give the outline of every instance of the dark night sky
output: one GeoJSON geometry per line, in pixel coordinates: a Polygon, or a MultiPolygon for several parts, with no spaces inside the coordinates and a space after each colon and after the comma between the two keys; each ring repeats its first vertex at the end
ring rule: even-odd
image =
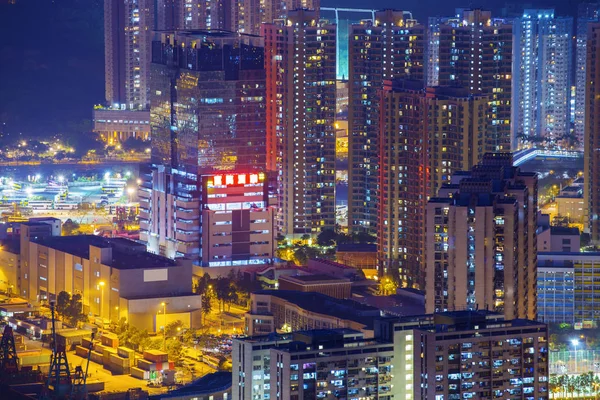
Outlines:
{"type": "MultiPolygon", "coordinates": [[[[5,132],[45,136],[61,131],[81,132],[82,124],[90,120],[92,105],[104,101],[103,44],[103,0],[17,0],[17,5],[4,5],[0,0],[0,122],[6,122],[5,132]]],[[[375,8],[393,8],[412,11],[414,17],[423,21],[430,15],[450,15],[456,7],[482,7],[496,11],[505,2],[496,0],[463,1],[443,0],[398,1],[390,0],[376,0],[368,3],[363,0],[322,0],[322,6],[333,6],[375,8]]],[[[536,6],[541,7],[556,4],[557,14],[565,14],[575,10],[579,0],[529,0],[536,6]]]]}

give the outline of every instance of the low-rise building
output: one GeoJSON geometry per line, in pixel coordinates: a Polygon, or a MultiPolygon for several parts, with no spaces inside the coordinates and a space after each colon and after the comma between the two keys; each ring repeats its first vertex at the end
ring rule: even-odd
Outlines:
{"type": "Polygon", "coordinates": [[[399,318],[382,318],[376,322],[375,338],[369,340],[360,332],[348,329],[316,330],[234,339],[232,356],[233,372],[232,399],[237,400],[270,399],[321,399],[348,398],[427,400],[452,399],[548,399],[548,334],[546,324],[526,320],[505,320],[501,314],[472,310],[399,318]]]}
{"type": "Polygon", "coordinates": [[[325,259],[309,259],[306,267],[312,274],[320,274],[327,275],[331,277],[344,278],[354,281],[364,279],[364,273],[353,267],[337,262],[325,259]]]}
{"type": "Polygon", "coordinates": [[[363,270],[363,271],[368,278],[376,274],[378,264],[377,255],[377,244],[359,244],[349,243],[347,244],[338,244],[336,252],[336,261],[344,265],[363,270]]]}
{"type": "Polygon", "coordinates": [[[13,240],[5,240],[0,245],[0,291],[10,295],[14,294],[18,294],[18,279],[20,267],[20,254],[19,241],[13,240]]]}
{"type": "Polygon", "coordinates": [[[597,277],[600,276],[600,252],[539,252],[538,257],[538,273],[537,277],[538,305],[538,319],[545,322],[566,323],[589,327],[596,326],[596,322],[600,317],[600,282],[597,277]]]}
{"type": "Polygon", "coordinates": [[[251,336],[268,334],[277,331],[281,332],[314,329],[348,328],[360,331],[367,337],[373,337],[373,321],[382,314],[379,309],[353,301],[333,298],[320,293],[279,290],[266,290],[253,293],[251,297],[251,310],[245,315],[246,329],[246,334],[251,336]]]}
{"type": "Polygon", "coordinates": [[[141,110],[126,110],[110,108],[100,108],[93,110],[93,120],[94,124],[93,131],[99,134],[104,142],[110,145],[117,145],[132,137],[142,140],[148,140],[150,135],[150,112],[141,110]]]}
{"type": "Polygon", "coordinates": [[[279,279],[279,289],[282,290],[298,291],[303,292],[315,292],[325,294],[325,295],[341,299],[347,299],[351,297],[352,282],[348,279],[344,278],[336,278],[326,275],[321,274],[317,275],[308,275],[286,276],[281,276],[279,279]]]}
{"type": "Polygon", "coordinates": [[[186,385],[174,390],[164,393],[153,395],[149,398],[152,400],[231,400],[232,373],[221,371],[208,374],[186,385]]]}
{"type": "Polygon", "coordinates": [[[540,252],[580,252],[580,232],[578,228],[574,227],[552,226],[550,220],[550,215],[538,212],[537,227],[537,247],[540,252]]]}
{"type": "Polygon", "coordinates": [[[579,252],[580,248],[580,233],[578,228],[574,227],[550,226],[538,230],[537,239],[537,246],[539,252],[579,252]]]}
{"type": "Polygon", "coordinates": [[[566,187],[561,190],[559,195],[555,197],[555,199],[557,210],[557,215],[561,217],[565,217],[569,219],[569,222],[580,224],[584,224],[585,220],[585,212],[584,210],[585,206],[583,185],[576,184],[566,187]]]}
{"type": "Polygon", "coordinates": [[[147,252],[143,244],[121,238],[108,239],[93,235],[29,237],[21,230],[21,249],[20,294],[31,302],[42,303],[52,300],[62,291],[81,295],[85,312],[98,316],[103,320],[117,320],[124,317],[137,327],[149,329],[165,321],[165,316],[157,317],[158,313],[167,314],[167,324],[171,315],[188,322],[191,328],[200,324],[200,298],[192,292],[192,278],[193,268],[190,260],[182,259],[173,260],[147,252]]]}
{"type": "Polygon", "coordinates": [[[573,264],[569,262],[560,261],[555,263],[551,260],[547,259],[544,253],[538,253],[537,289],[538,309],[538,320],[548,323],[574,323],[575,319],[575,270],[573,264]]]}

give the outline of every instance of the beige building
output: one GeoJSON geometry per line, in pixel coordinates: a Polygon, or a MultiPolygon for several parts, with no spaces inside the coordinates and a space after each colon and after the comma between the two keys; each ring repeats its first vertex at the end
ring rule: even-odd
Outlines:
{"type": "MultiPolygon", "coordinates": [[[[560,194],[555,197],[557,215],[561,217],[568,218],[569,223],[586,225],[586,214],[584,210],[585,205],[584,192],[584,188],[585,184],[577,184],[575,181],[573,185],[561,189],[560,194]]],[[[580,182],[582,179],[578,179],[580,182]]]]}
{"type": "Polygon", "coordinates": [[[181,319],[192,327],[199,326],[200,298],[192,293],[192,265],[190,260],[180,259],[175,261],[147,252],[144,245],[129,240],[118,238],[108,239],[92,235],[27,237],[25,228],[21,230],[21,262],[19,294],[33,303],[46,303],[52,300],[62,291],[81,294],[85,312],[105,320],[116,320],[124,317],[140,328],[152,329],[156,324],[164,322],[166,310],[166,321],[181,319]],[[162,313],[162,318],[155,316],[162,313]]]}
{"type": "Polygon", "coordinates": [[[385,81],[382,104],[384,116],[381,120],[380,143],[381,148],[379,165],[378,240],[379,278],[392,275],[409,287],[424,288],[425,248],[425,211],[428,197],[434,196],[442,184],[448,183],[454,172],[469,169],[481,160],[485,151],[486,133],[486,113],[487,101],[485,97],[472,95],[466,89],[446,87],[424,88],[422,81],[408,80],[385,81]]]}
{"type": "Polygon", "coordinates": [[[0,247],[0,291],[3,292],[12,294],[14,293],[18,294],[18,279],[20,267],[20,254],[18,242],[14,241],[5,241],[0,247]]]}
{"type": "Polygon", "coordinates": [[[427,229],[426,312],[430,313],[468,309],[490,310],[504,314],[507,319],[524,318],[536,320],[537,212],[537,177],[535,173],[525,173],[512,166],[512,156],[508,153],[488,153],[482,163],[468,171],[453,176],[453,184],[442,187],[437,198],[433,198],[428,202],[426,215],[427,229]]]}
{"type": "Polygon", "coordinates": [[[126,110],[122,110],[106,108],[98,108],[94,110],[94,132],[99,133],[103,141],[110,145],[116,145],[127,140],[129,138],[133,137],[144,141],[149,140],[150,130],[150,111],[126,110]]]}

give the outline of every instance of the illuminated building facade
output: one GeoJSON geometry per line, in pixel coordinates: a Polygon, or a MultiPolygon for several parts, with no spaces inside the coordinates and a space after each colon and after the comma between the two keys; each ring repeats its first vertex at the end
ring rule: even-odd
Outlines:
{"type": "Polygon", "coordinates": [[[380,115],[379,100],[384,80],[403,78],[419,80],[424,80],[423,71],[424,27],[412,19],[406,18],[411,15],[402,11],[386,10],[376,12],[374,22],[368,21],[358,24],[351,25],[349,35],[349,111],[348,115],[349,137],[349,190],[349,228],[355,232],[363,231],[375,235],[377,231],[377,214],[379,163],[379,148],[378,139],[380,115]]]}
{"type": "Polygon", "coordinates": [[[576,27],[576,53],[575,92],[574,128],[579,148],[583,149],[584,145],[585,115],[587,106],[585,102],[586,84],[587,37],[588,29],[588,24],[600,21],[600,2],[593,2],[591,3],[582,3],[578,5],[578,11],[576,27]]]}
{"type": "Polygon", "coordinates": [[[147,109],[149,104],[148,94],[149,90],[151,33],[153,25],[154,2],[150,0],[105,0],[104,5],[105,45],[105,68],[106,100],[109,106],[114,109],[141,110],[147,109]]]}
{"type": "Polygon", "coordinates": [[[429,18],[429,24],[426,60],[427,86],[450,86],[466,88],[470,94],[488,96],[487,123],[488,133],[485,144],[485,150],[489,152],[511,152],[511,132],[512,60],[513,30],[512,23],[503,19],[493,19],[490,11],[478,9],[457,9],[456,16],[448,18],[429,18]]]}
{"type": "Polygon", "coordinates": [[[150,136],[150,112],[146,110],[116,110],[99,107],[93,111],[94,119],[94,131],[100,134],[103,141],[110,145],[116,145],[127,140],[128,138],[133,137],[143,140],[149,140],[150,136]]]}
{"type": "Polygon", "coordinates": [[[202,238],[201,243],[203,266],[214,267],[247,265],[268,263],[272,259],[274,252],[274,225],[275,219],[274,208],[268,206],[268,186],[264,173],[235,174],[202,176],[203,188],[203,209],[201,214],[202,238]]]}
{"type": "Polygon", "coordinates": [[[317,329],[234,339],[232,347],[233,400],[274,399],[401,399],[411,400],[461,399],[548,399],[548,330],[545,324],[529,320],[507,320],[502,315],[485,311],[462,311],[397,318],[383,318],[375,322],[375,339],[367,338],[360,332],[350,329],[317,329]]]}
{"type": "Polygon", "coordinates": [[[505,153],[487,153],[480,164],[472,168],[470,172],[454,174],[451,184],[441,187],[437,198],[432,198],[427,204],[426,308],[426,312],[438,312],[471,309],[491,310],[505,315],[506,319],[521,318],[535,319],[537,315],[536,289],[537,241],[536,235],[537,219],[537,176],[533,173],[525,173],[512,166],[512,155],[505,153]]]}
{"type": "Polygon", "coordinates": [[[514,74],[515,90],[513,115],[516,125],[516,133],[524,146],[532,145],[530,138],[541,139],[549,145],[554,145],[562,137],[570,133],[570,93],[572,70],[572,51],[573,19],[569,17],[555,17],[552,9],[529,9],[524,12],[523,16],[515,21],[515,53],[514,74]]]}
{"type": "Polygon", "coordinates": [[[335,159],[336,65],[336,45],[335,26],[318,19],[318,13],[310,10],[291,11],[287,20],[272,24],[262,24],[262,31],[265,41],[267,112],[267,170],[276,173],[279,209],[278,228],[283,235],[316,235],[323,229],[335,229],[335,159]]]}
{"type": "Polygon", "coordinates": [[[181,29],[185,30],[196,29],[227,29],[228,13],[228,1],[220,0],[156,0],[156,6],[155,21],[156,30],[168,30],[181,29]]]}
{"type": "Polygon", "coordinates": [[[441,185],[448,182],[454,172],[468,169],[483,159],[486,136],[485,120],[487,97],[470,95],[465,88],[445,87],[423,88],[422,81],[397,80],[385,82],[382,104],[382,128],[379,140],[380,150],[379,191],[377,236],[380,276],[391,275],[408,286],[423,288],[425,283],[424,271],[425,265],[425,215],[427,200],[436,194],[441,185]]]}
{"type": "Polygon", "coordinates": [[[151,167],[143,172],[144,182],[138,194],[140,198],[140,238],[145,241],[151,251],[170,257],[184,256],[206,265],[212,262],[232,263],[241,259],[250,260],[253,256],[241,256],[249,253],[253,242],[261,242],[255,253],[259,259],[271,257],[261,245],[270,246],[272,242],[246,229],[251,227],[261,231],[271,220],[265,216],[271,213],[264,203],[265,189],[265,81],[263,41],[260,37],[213,30],[199,31],[156,32],[153,44],[151,115],[152,142],[151,167]],[[234,229],[231,217],[240,213],[244,225],[234,229]],[[209,235],[218,234],[225,237],[220,241],[209,235]],[[202,241],[207,241],[209,247],[202,251],[202,241]],[[265,215],[260,214],[257,210],[264,210],[265,215]]]}
{"type": "Polygon", "coordinates": [[[600,57],[600,23],[591,23],[588,28],[587,41],[586,74],[586,82],[591,83],[586,87],[585,100],[586,107],[585,124],[584,161],[584,173],[585,181],[584,192],[585,206],[583,210],[587,210],[588,227],[592,242],[597,243],[600,239],[600,173],[600,152],[596,150],[600,147],[600,68],[596,62],[600,57]]]}

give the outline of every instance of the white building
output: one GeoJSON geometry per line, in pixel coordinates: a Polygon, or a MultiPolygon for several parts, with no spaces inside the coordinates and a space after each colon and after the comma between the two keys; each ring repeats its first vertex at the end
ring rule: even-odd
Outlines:
{"type": "Polygon", "coordinates": [[[562,137],[570,133],[570,97],[572,62],[572,49],[573,19],[569,17],[555,17],[553,9],[527,9],[521,18],[515,19],[514,26],[515,53],[513,69],[513,114],[516,125],[516,134],[521,146],[527,146],[542,140],[548,145],[554,145],[562,137]]]}

